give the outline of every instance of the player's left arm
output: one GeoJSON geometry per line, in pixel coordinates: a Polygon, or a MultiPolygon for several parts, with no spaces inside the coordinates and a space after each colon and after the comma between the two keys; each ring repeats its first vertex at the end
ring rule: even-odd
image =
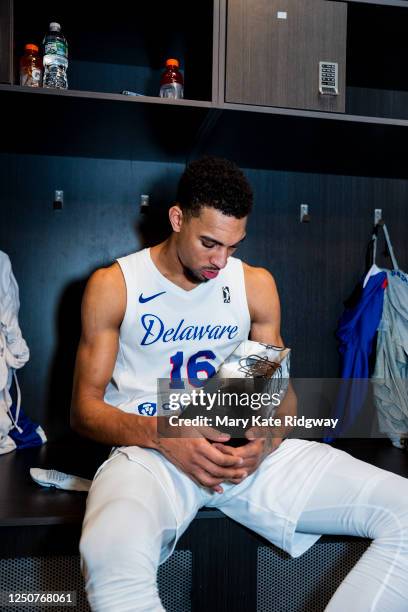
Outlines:
{"type": "Polygon", "coordinates": [[[248,304],[251,319],[250,340],[283,347],[284,345],[280,332],[281,316],[280,301],[275,281],[272,275],[264,268],[257,268],[244,264],[246,292],[248,304]]]}
{"type": "MultiPolygon", "coordinates": [[[[285,347],[280,331],[281,317],[280,302],[277,288],[273,277],[265,268],[257,268],[244,264],[245,281],[248,305],[251,319],[250,340],[281,347],[285,347]]],[[[264,458],[278,447],[291,430],[290,426],[270,429],[262,428],[262,431],[253,429],[247,431],[247,437],[252,440],[246,445],[233,449],[234,453],[241,455],[245,462],[242,467],[246,467],[248,474],[254,472],[264,458]]],[[[297,404],[296,396],[290,383],[284,399],[273,416],[280,418],[283,424],[285,415],[295,415],[297,404]]]]}
{"type": "MultiPolygon", "coordinates": [[[[275,281],[271,273],[263,268],[255,268],[245,265],[245,280],[249,310],[251,317],[251,324],[250,339],[254,341],[281,347],[285,346],[280,330],[281,320],[281,313],[279,296],[275,281]]],[[[296,396],[289,381],[289,387],[284,399],[275,413],[275,417],[282,417],[289,414],[295,417],[297,405],[296,396]]],[[[292,427],[281,429],[281,435],[274,434],[274,448],[279,445],[288,434],[292,427]]]]}
{"type": "MultiPolygon", "coordinates": [[[[263,268],[256,268],[244,265],[247,297],[251,319],[250,340],[273,345],[279,347],[285,347],[280,331],[281,321],[281,313],[279,295],[275,281],[271,273],[263,268]]],[[[274,416],[284,422],[284,415],[296,415],[297,403],[295,394],[289,381],[288,390],[283,401],[276,411],[274,416]]],[[[272,437],[269,437],[270,452],[279,446],[282,441],[289,433],[292,427],[283,427],[278,430],[271,431],[272,437]]]]}

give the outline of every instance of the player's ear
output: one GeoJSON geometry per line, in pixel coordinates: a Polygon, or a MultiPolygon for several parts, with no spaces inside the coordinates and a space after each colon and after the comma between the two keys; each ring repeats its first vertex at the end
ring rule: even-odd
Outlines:
{"type": "Polygon", "coordinates": [[[169,217],[170,223],[174,232],[179,233],[181,229],[183,222],[183,212],[180,206],[176,202],[169,210],[169,217]]]}

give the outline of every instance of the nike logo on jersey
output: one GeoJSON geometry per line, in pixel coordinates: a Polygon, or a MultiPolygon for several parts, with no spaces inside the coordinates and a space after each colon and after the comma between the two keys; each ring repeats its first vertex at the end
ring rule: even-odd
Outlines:
{"type": "Polygon", "coordinates": [[[139,303],[144,303],[148,302],[165,293],[167,292],[165,291],[163,291],[147,297],[143,297],[143,296],[142,292],[139,297],[139,303]]]}

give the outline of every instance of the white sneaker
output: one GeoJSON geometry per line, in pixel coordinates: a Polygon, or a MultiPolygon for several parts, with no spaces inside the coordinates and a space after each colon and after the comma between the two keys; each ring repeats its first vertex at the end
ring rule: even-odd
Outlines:
{"type": "Polygon", "coordinates": [[[54,487],[65,490],[78,491],[84,491],[88,492],[93,481],[84,478],[60,472],[54,469],[47,470],[39,468],[30,468],[30,473],[31,477],[34,481],[42,486],[50,487],[54,487]]]}

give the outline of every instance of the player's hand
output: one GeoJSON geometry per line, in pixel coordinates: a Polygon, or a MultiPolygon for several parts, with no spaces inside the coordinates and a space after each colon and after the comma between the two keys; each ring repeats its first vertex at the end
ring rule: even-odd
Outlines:
{"type": "MultiPolygon", "coordinates": [[[[216,448],[227,455],[231,455],[237,457],[243,458],[242,468],[246,471],[248,475],[252,474],[259,466],[265,458],[279,447],[283,440],[281,437],[275,437],[271,435],[265,437],[265,427],[259,428],[256,427],[248,429],[245,433],[245,437],[250,441],[242,446],[234,448],[218,442],[213,444],[216,448]]],[[[229,481],[235,484],[242,482],[243,478],[234,478],[229,481]]]]}
{"type": "Polygon", "coordinates": [[[213,444],[229,441],[230,435],[223,434],[210,427],[194,428],[184,428],[177,428],[179,437],[159,437],[156,448],[170,461],[201,486],[207,487],[218,493],[223,493],[221,483],[225,481],[240,481],[247,476],[247,469],[242,467],[245,461],[242,457],[224,453],[213,444]],[[198,437],[191,438],[192,434],[198,437]]]}

